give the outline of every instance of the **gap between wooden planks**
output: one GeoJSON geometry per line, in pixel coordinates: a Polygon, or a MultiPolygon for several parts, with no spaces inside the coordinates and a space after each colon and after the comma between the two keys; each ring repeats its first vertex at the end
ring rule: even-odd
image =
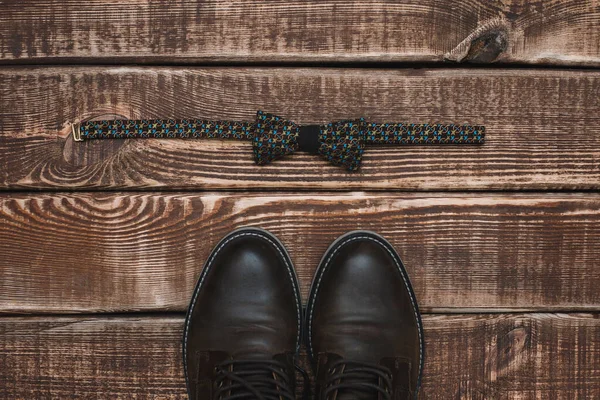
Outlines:
{"type": "Polygon", "coordinates": [[[354,229],[374,230],[389,239],[404,260],[413,282],[420,305],[424,311],[464,312],[600,310],[600,195],[591,194],[386,194],[356,192],[344,194],[236,193],[9,193],[0,196],[0,313],[126,312],[137,311],[182,311],[186,309],[196,280],[209,253],[219,240],[230,231],[241,226],[259,226],[276,234],[289,249],[305,296],[320,258],[330,243],[341,234],[354,229]]]}
{"type": "Polygon", "coordinates": [[[488,70],[408,69],[400,70],[264,68],[225,68],[53,67],[49,68],[0,68],[0,189],[153,189],[318,190],[408,190],[417,191],[508,190],[600,190],[600,71],[535,70],[488,70]],[[253,120],[257,109],[273,112],[301,123],[317,123],[363,116],[372,121],[437,122],[483,124],[487,126],[487,143],[483,146],[412,146],[367,148],[361,170],[354,174],[329,164],[320,157],[299,153],[260,168],[253,163],[251,144],[210,140],[116,140],[72,142],[70,123],[83,118],[192,118],[253,120]]]}
{"type": "MultiPolygon", "coordinates": [[[[592,399],[600,397],[600,320],[597,314],[481,314],[477,315],[425,315],[424,320],[426,348],[424,376],[420,399],[516,399],[523,400],[568,398],[573,399],[592,399]]],[[[96,397],[99,393],[110,398],[163,399],[186,399],[181,357],[182,316],[91,317],[0,317],[0,396],[4,398],[43,399],[96,397]]]]}
{"type": "Polygon", "coordinates": [[[470,61],[481,63],[499,62],[555,65],[600,66],[600,30],[600,4],[595,0],[505,1],[461,0],[442,2],[434,0],[408,0],[397,2],[355,0],[259,1],[230,0],[153,2],[148,0],[117,2],[105,0],[47,2],[39,1],[1,2],[0,8],[0,57],[0,62],[58,62],[163,63],[233,62],[364,61],[383,62],[390,61],[413,62],[470,61]]]}

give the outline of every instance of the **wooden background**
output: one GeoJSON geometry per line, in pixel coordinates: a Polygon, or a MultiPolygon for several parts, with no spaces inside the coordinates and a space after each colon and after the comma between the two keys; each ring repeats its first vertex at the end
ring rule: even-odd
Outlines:
{"type": "Polygon", "coordinates": [[[350,229],[371,229],[387,236],[405,261],[423,311],[427,354],[421,399],[600,399],[600,0],[515,0],[301,1],[213,0],[209,1],[12,0],[0,2],[0,399],[185,399],[180,350],[183,318],[195,281],[210,250],[228,231],[246,225],[268,228],[287,244],[298,272],[305,299],[316,263],[331,241],[350,229]],[[310,155],[297,154],[266,167],[254,166],[249,144],[214,141],[148,140],[72,142],[70,122],[109,116],[133,118],[197,117],[251,120],[257,109],[278,113],[305,124],[361,116],[371,120],[486,124],[488,141],[484,147],[408,147],[367,149],[360,172],[349,174],[310,155]]]}

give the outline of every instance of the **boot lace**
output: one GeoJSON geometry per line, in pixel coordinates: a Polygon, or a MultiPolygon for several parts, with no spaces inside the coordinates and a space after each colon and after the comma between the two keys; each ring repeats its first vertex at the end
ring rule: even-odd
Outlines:
{"type": "MultiPolygon", "coordinates": [[[[227,360],[216,366],[215,370],[217,374],[215,381],[217,388],[214,394],[214,400],[240,400],[244,399],[261,400],[295,400],[295,394],[291,385],[291,381],[286,371],[286,367],[283,363],[272,360],[227,360]]],[[[303,378],[306,379],[307,374],[296,365],[294,366],[303,373],[303,378]]]]}
{"type": "Polygon", "coordinates": [[[354,394],[358,392],[365,393],[371,393],[375,395],[381,394],[382,398],[386,400],[392,400],[392,373],[388,368],[375,364],[344,360],[339,360],[331,365],[326,382],[326,388],[324,394],[327,400],[331,394],[338,392],[339,393],[354,394]]]}

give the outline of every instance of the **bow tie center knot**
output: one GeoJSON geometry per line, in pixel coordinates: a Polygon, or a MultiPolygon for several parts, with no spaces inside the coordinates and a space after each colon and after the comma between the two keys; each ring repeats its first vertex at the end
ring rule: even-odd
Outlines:
{"type": "Polygon", "coordinates": [[[299,127],[298,143],[300,152],[301,151],[307,152],[315,154],[318,153],[320,145],[319,137],[321,133],[321,125],[305,125],[299,127]]]}

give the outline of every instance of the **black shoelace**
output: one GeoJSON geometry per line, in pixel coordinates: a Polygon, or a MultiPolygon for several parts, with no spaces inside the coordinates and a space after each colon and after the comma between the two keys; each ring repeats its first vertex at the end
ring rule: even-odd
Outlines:
{"type": "MultiPolygon", "coordinates": [[[[227,360],[216,367],[217,376],[216,379],[217,389],[214,394],[214,400],[240,400],[244,399],[261,400],[295,400],[295,394],[290,385],[290,378],[286,372],[286,368],[284,364],[277,361],[265,360],[227,360]]],[[[307,380],[306,372],[296,365],[294,367],[301,372],[306,384],[307,380]]]]}
{"type": "Polygon", "coordinates": [[[341,393],[356,394],[357,392],[366,393],[372,393],[378,399],[377,395],[381,394],[382,398],[386,400],[392,400],[392,373],[388,368],[375,364],[344,360],[339,360],[330,367],[326,383],[325,398],[328,399],[331,394],[336,392],[341,393]]]}

